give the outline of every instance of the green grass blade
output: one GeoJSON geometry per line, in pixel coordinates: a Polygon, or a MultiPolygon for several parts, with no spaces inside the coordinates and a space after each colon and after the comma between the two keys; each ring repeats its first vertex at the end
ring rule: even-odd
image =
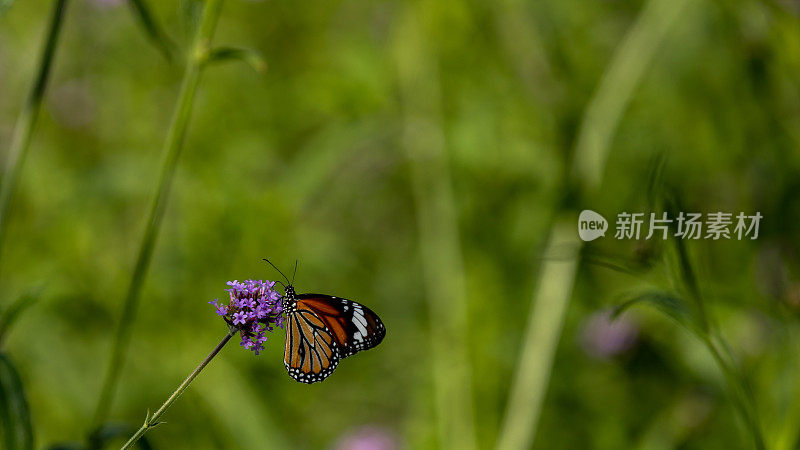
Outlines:
{"type": "Polygon", "coordinates": [[[524,344],[519,358],[510,392],[506,415],[497,448],[502,449],[529,448],[535,434],[535,427],[539,417],[550,375],[551,368],[570,298],[577,270],[578,254],[581,244],[578,238],[575,225],[577,218],[568,215],[555,224],[545,250],[545,259],[538,278],[537,287],[523,340],[524,344]]]}
{"type": "Polygon", "coordinates": [[[718,346],[727,347],[727,343],[719,336],[714,339],[713,334],[702,332],[698,335],[707,348],[724,375],[731,400],[734,406],[740,415],[753,440],[755,450],[764,450],[766,447],[754,400],[748,393],[749,387],[745,376],[736,367],[736,363],[725,350],[720,351],[718,346]]]}
{"type": "Polygon", "coordinates": [[[459,240],[456,206],[447,163],[444,134],[442,130],[440,81],[435,57],[427,53],[424,29],[419,22],[423,14],[415,5],[409,7],[403,15],[395,37],[398,80],[404,119],[403,144],[408,154],[418,230],[419,242],[431,327],[431,354],[439,447],[468,450],[477,447],[473,412],[471,372],[468,355],[468,314],[464,267],[459,240]]]}
{"type": "Polygon", "coordinates": [[[5,450],[28,450],[33,448],[33,435],[30,412],[21,379],[13,364],[4,354],[0,354],[0,429],[5,450]]]}
{"type": "Polygon", "coordinates": [[[691,321],[690,311],[686,307],[683,300],[677,296],[671,293],[662,291],[648,291],[640,294],[616,307],[612,314],[612,318],[617,318],[628,309],[641,303],[648,303],[672,318],[680,324],[686,327],[691,331],[694,331],[694,326],[691,321]]]}
{"type": "Polygon", "coordinates": [[[689,0],[650,0],[646,5],[616,51],[612,60],[603,75],[595,93],[586,108],[576,144],[573,174],[585,188],[591,191],[599,187],[613,136],[621,117],[642,77],[651,63],[656,52],[689,0]]]}
{"type": "Polygon", "coordinates": [[[533,101],[550,105],[560,93],[558,85],[553,75],[553,70],[533,16],[529,10],[531,4],[523,0],[498,0],[490,3],[494,9],[495,27],[504,54],[509,63],[514,69],[516,75],[533,101]]]}
{"type": "Polygon", "coordinates": [[[138,22],[151,42],[162,54],[168,61],[171,61],[175,52],[175,46],[158,22],[156,20],[144,0],[129,0],[129,4],[138,22]]]}
{"type": "Polygon", "coordinates": [[[47,36],[41,56],[35,81],[17,121],[14,131],[6,165],[0,185],[0,255],[2,255],[2,248],[8,221],[9,207],[17,186],[21,172],[28,155],[33,134],[37,121],[50,75],[67,5],[67,0],[58,0],[54,5],[51,13],[47,36]]]}
{"type": "Polygon", "coordinates": [[[26,309],[31,306],[39,299],[41,292],[40,290],[33,290],[23,294],[0,314],[0,345],[11,327],[26,309]]]}
{"type": "MultiPolygon", "coordinates": [[[[650,0],[620,44],[585,111],[576,145],[571,177],[581,192],[590,192],[599,188],[610,147],[611,139],[620,119],[644,73],[688,0],[650,0]]],[[[536,432],[536,427],[544,399],[555,352],[559,339],[577,269],[577,261],[570,264],[549,259],[542,266],[521,351],[509,397],[509,401],[498,440],[497,448],[504,450],[531,448],[536,432]],[[547,324],[541,316],[548,317],[547,324]]],[[[578,252],[581,246],[575,228],[576,218],[571,214],[560,214],[550,235],[550,245],[560,242],[573,242],[578,252]]]]}
{"type": "Polygon", "coordinates": [[[189,54],[180,91],[163,149],[163,157],[160,175],[138,254],[137,259],[116,330],[111,350],[109,365],[92,422],[94,426],[104,421],[109,411],[122,367],[125,361],[142,288],[166,208],[172,183],[190,119],[199,82],[202,64],[208,50],[207,45],[212,39],[221,7],[222,0],[209,0],[204,9],[203,18],[194,42],[194,50],[189,54]]]}
{"type": "Polygon", "coordinates": [[[194,36],[199,25],[204,2],[201,0],[180,0],[179,5],[179,15],[181,23],[181,28],[184,39],[188,41],[194,36]]]}
{"type": "Polygon", "coordinates": [[[256,50],[247,48],[231,47],[220,47],[212,49],[206,59],[206,63],[213,64],[234,61],[240,61],[246,63],[258,73],[263,75],[267,70],[267,63],[263,56],[256,50]]]}
{"type": "MultiPolygon", "coordinates": [[[[692,265],[688,249],[683,239],[672,239],[675,246],[675,252],[680,280],[691,299],[694,307],[696,311],[699,325],[704,332],[708,332],[710,326],[706,309],[700,290],[700,286],[694,269],[692,265]]],[[[677,217],[679,211],[684,210],[676,199],[668,199],[665,203],[666,209],[670,217],[677,217]]],[[[672,229],[677,233],[677,225],[673,222],[671,225],[672,229]]]]}

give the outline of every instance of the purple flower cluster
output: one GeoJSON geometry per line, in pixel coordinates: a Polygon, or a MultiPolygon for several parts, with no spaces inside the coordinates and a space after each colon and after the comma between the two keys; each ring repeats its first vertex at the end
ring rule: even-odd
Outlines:
{"type": "Polygon", "coordinates": [[[221,303],[218,299],[208,302],[216,308],[216,313],[224,318],[227,323],[238,328],[242,337],[241,346],[254,351],[257,356],[264,348],[263,344],[267,339],[265,332],[273,330],[273,324],[283,328],[283,312],[280,300],[280,295],[274,288],[275,282],[258,280],[246,280],[242,282],[235,280],[227,283],[230,288],[225,290],[229,293],[229,303],[221,303]]]}

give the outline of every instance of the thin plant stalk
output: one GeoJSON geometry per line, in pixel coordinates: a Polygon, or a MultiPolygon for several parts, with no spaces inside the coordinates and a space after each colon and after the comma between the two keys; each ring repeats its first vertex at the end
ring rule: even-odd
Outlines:
{"type": "Polygon", "coordinates": [[[28,155],[34,131],[36,125],[53,64],[56,48],[58,43],[67,6],[69,0],[57,0],[53,6],[46,38],[40,59],[37,76],[23,108],[17,120],[12,139],[4,175],[0,184],[0,256],[2,252],[2,245],[5,237],[8,221],[9,207],[18,183],[23,166],[28,155]]]}
{"type": "Polygon", "coordinates": [[[441,124],[441,96],[435,58],[427,53],[423,28],[420,23],[421,12],[414,9],[425,5],[413,5],[408,7],[398,27],[395,43],[399,86],[404,118],[403,144],[408,155],[424,277],[424,284],[430,318],[431,364],[439,448],[472,449],[477,447],[474,420],[471,377],[468,349],[468,317],[466,279],[460,245],[456,207],[447,161],[444,135],[441,124]]]}
{"type": "Polygon", "coordinates": [[[755,399],[745,376],[736,370],[736,360],[727,342],[718,330],[709,319],[696,274],[693,269],[688,251],[682,239],[675,239],[675,250],[682,282],[694,306],[697,325],[693,333],[699,338],[708,349],[723,375],[734,407],[736,408],[752,437],[755,449],[762,450],[766,447],[758,416],[755,399]]]}
{"type": "MultiPolygon", "coordinates": [[[[497,448],[501,450],[527,449],[532,446],[564,320],[576,275],[582,242],[577,239],[576,221],[573,213],[559,212],[556,217],[545,254],[559,250],[550,246],[567,246],[575,261],[567,264],[562,258],[549,258],[544,260],[533,297],[531,310],[514,375],[504,419],[497,442],[497,448]]],[[[580,194],[585,195],[599,188],[610,148],[611,140],[621,117],[642,77],[688,0],[649,0],[616,51],[585,111],[576,145],[570,181],[580,194]]]]}
{"type": "Polygon", "coordinates": [[[150,429],[158,425],[161,417],[167,410],[181,395],[198,375],[221,350],[236,333],[238,329],[232,326],[228,333],[212,351],[182,383],[178,387],[162,405],[151,415],[148,414],[143,424],[137,431],[121,448],[122,450],[130,448],[150,429]]]}
{"type": "Polygon", "coordinates": [[[167,61],[172,61],[175,50],[174,45],[158,23],[154,18],[150,10],[143,0],[128,0],[129,5],[143,28],[147,36],[162,54],[167,61]]]}
{"type": "Polygon", "coordinates": [[[715,339],[711,333],[707,333],[700,336],[701,341],[706,345],[723,374],[734,406],[738,411],[752,437],[754,446],[758,450],[764,450],[766,446],[756,410],[755,402],[750,394],[746,381],[742,375],[735,370],[735,365],[732,356],[726,350],[720,351],[714,341],[719,341],[723,349],[727,347],[727,343],[717,334],[715,339]]]}
{"type": "Polygon", "coordinates": [[[554,78],[552,68],[547,56],[537,25],[533,19],[533,15],[529,13],[530,4],[524,0],[498,0],[491,3],[495,11],[495,20],[497,33],[500,43],[508,61],[515,70],[517,77],[533,101],[547,105],[552,105],[559,94],[559,87],[554,78]]]}
{"type": "Polygon", "coordinates": [[[564,215],[553,227],[544,251],[544,258],[537,282],[537,286],[525,333],[524,343],[515,372],[509,397],[506,415],[497,448],[504,449],[530,448],[535,432],[535,425],[538,421],[551,371],[551,367],[571,296],[578,265],[578,254],[582,244],[577,235],[576,228],[577,216],[564,215]]]}
{"type": "Polygon", "coordinates": [[[610,148],[611,141],[621,118],[643,76],[651,64],[658,50],[690,0],[649,0],[645,5],[637,20],[624,37],[602,77],[598,86],[584,113],[576,145],[572,173],[576,182],[590,192],[599,188],[610,148]]]}
{"type": "Polygon", "coordinates": [[[107,371],[92,423],[95,427],[107,417],[126,356],[139,302],[141,290],[151,259],[156,240],[164,215],[169,194],[191,115],[203,65],[207,56],[222,4],[222,0],[207,0],[202,15],[201,22],[193,43],[193,51],[189,52],[182,82],[176,105],[163,150],[164,155],[155,196],[153,200],[133,273],[116,330],[107,371]]]}

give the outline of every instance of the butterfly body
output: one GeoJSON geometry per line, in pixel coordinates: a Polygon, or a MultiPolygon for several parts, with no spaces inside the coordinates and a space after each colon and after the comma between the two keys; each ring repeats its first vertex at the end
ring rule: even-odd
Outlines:
{"type": "Polygon", "coordinates": [[[289,375],[297,381],[310,384],[324,380],[335,370],[340,360],[356,353],[377,346],[385,337],[385,327],[376,314],[365,306],[353,301],[323,294],[296,294],[292,285],[287,285],[282,300],[282,305],[286,315],[286,342],[284,360],[289,375]]]}

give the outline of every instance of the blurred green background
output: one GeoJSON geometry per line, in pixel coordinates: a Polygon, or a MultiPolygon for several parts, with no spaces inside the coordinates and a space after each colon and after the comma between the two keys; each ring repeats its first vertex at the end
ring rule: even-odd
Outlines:
{"type": "MultiPolygon", "coordinates": [[[[769,448],[800,448],[800,256],[798,250],[800,175],[800,5],[794,1],[709,0],[692,2],[641,26],[649,2],[622,0],[385,1],[343,0],[304,2],[226,0],[214,43],[252,47],[262,53],[270,68],[262,75],[237,62],[205,69],[173,188],[145,283],[126,361],[109,420],[139,426],[147,409],[154,410],[227,331],[206,301],[223,296],[226,280],[277,278],[260,259],[267,256],[286,272],[298,258],[297,290],[328,293],[360,301],[380,314],[388,333],[380,347],[347,359],[326,382],[309,386],[290,380],[282,364],[283,331],[276,331],[259,357],[231,343],[147,436],[154,448],[439,448],[435,400],[436,339],[465,351],[468,362],[448,369],[469,381],[478,449],[496,446],[541,266],[546,263],[545,240],[558,211],[596,210],[612,221],[618,211],[648,212],[667,197],[679,198],[684,211],[763,214],[758,240],[691,241],[686,244],[707,308],[756,398],[758,418],[769,448]],[[588,118],[611,129],[601,184],[578,198],[568,180],[579,132],[588,118]],[[586,114],[630,33],[646,48],[621,65],[641,65],[640,75],[606,87],[606,102],[617,102],[622,115],[586,114]],[[465,312],[460,339],[439,332],[442,304],[465,312]]],[[[30,405],[36,448],[83,439],[88,431],[161,164],[160,157],[182,74],[181,58],[169,64],[148,41],[126,3],[115,0],[74,0],[69,6],[41,116],[13,203],[0,265],[0,310],[34,288],[40,299],[20,317],[1,345],[20,373],[30,405]]],[[[610,234],[585,246],[552,367],[539,367],[550,376],[533,449],[640,448],[731,449],[753,446],[711,354],[692,333],[653,307],[632,308],[611,324],[606,313],[640,289],[672,289],[679,284],[671,242],[614,240],[610,234]]],[[[17,1],[0,18],[0,151],[7,152],[15,121],[34,78],[52,1],[17,1]]],[[[151,2],[155,17],[181,49],[191,41],[192,1],[151,2]]]]}

